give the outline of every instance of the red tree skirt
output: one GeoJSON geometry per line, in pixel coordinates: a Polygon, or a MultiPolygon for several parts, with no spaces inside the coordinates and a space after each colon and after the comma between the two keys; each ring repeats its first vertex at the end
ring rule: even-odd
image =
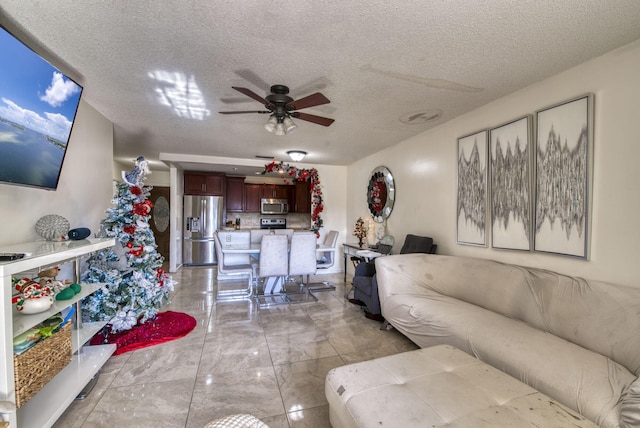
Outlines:
{"type": "Polygon", "coordinates": [[[137,325],[129,330],[111,334],[107,328],[95,335],[90,342],[91,345],[111,344],[116,344],[117,348],[114,355],[118,355],[127,352],[174,340],[185,336],[193,330],[197,323],[194,317],[187,314],[178,312],[167,311],[158,313],[156,318],[148,321],[141,325],[137,325]]]}

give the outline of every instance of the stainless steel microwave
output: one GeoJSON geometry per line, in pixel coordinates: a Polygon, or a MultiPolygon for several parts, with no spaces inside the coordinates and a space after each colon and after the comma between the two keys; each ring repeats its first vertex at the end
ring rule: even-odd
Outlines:
{"type": "Polygon", "coordinates": [[[285,199],[261,199],[261,214],[288,214],[288,201],[285,199]]]}

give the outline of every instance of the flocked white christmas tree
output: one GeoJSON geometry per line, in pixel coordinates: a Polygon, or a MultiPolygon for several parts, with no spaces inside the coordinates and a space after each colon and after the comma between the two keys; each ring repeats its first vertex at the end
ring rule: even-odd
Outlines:
{"type": "Polygon", "coordinates": [[[82,305],[83,319],[91,321],[107,321],[112,333],[128,329],[154,318],[164,303],[169,301],[169,293],[173,290],[175,282],[162,268],[163,258],[158,252],[153,233],[149,226],[149,221],[152,204],[148,199],[151,187],[144,187],[145,175],[149,173],[144,158],[138,157],[134,170],[123,175],[123,182],[117,183],[117,192],[112,202],[114,206],[106,211],[107,217],[101,221],[101,237],[114,237],[117,244],[112,248],[93,253],[88,260],[88,269],[82,274],[82,281],[90,283],[106,283],[107,285],[83,300],[82,305]]]}

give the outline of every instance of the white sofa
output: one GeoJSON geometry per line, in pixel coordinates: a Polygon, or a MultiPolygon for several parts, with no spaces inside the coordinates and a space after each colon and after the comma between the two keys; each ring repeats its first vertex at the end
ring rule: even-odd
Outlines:
{"type": "Polygon", "coordinates": [[[386,256],[376,260],[377,278],[383,317],[422,348],[450,345],[409,352],[411,359],[402,354],[335,369],[328,374],[325,391],[329,402],[331,422],[335,426],[394,426],[390,421],[403,421],[404,426],[491,426],[499,423],[497,406],[508,407],[515,426],[556,426],[589,426],[592,422],[603,427],[640,427],[640,289],[571,277],[552,272],[480,259],[424,254],[386,256]],[[453,362],[461,359],[460,350],[478,359],[475,369],[461,369],[453,362]],[[513,394],[515,386],[499,372],[503,372],[530,387],[513,394]],[[545,401],[553,406],[522,406],[522,399],[526,400],[545,401]],[[414,408],[429,409],[407,420],[414,408]],[[483,401],[469,396],[483,394],[493,399],[483,401]],[[435,373],[439,373],[438,382],[424,381],[435,373]]]}

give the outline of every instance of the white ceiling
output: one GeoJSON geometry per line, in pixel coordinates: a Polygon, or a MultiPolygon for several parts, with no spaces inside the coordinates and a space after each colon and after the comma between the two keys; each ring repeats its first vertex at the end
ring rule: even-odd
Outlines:
{"type": "MultiPolygon", "coordinates": [[[[258,154],[284,160],[286,150],[299,149],[309,152],[306,163],[346,165],[542,79],[640,38],[640,0],[569,0],[493,1],[459,0],[397,1],[317,0],[281,1],[247,0],[233,1],[173,0],[151,1],[71,1],[1,0],[0,23],[84,86],[83,98],[115,124],[114,159],[127,163],[141,155],[155,161],[161,152],[252,159],[258,154]],[[220,115],[217,111],[264,110],[263,106],[231,88],[239,85],[266,97],[272,84],[288,85],[295,100],[320,90],[332,103],[302,111],[336,120],[329,128],[298,120],[297,132],[281,137],[265,132],[266,114],[220,115]],[[159,102],[158,90],[168,95],[178,77],[195,84],[202,98],[193,97],[192,113],[202,118],[179,117],[172,108],[159,102]],[[436,119],[422,123],[421,119],[441,113],[436,119]]],[[[192,85],[190,94],[199,94],[192,85]]]]}

